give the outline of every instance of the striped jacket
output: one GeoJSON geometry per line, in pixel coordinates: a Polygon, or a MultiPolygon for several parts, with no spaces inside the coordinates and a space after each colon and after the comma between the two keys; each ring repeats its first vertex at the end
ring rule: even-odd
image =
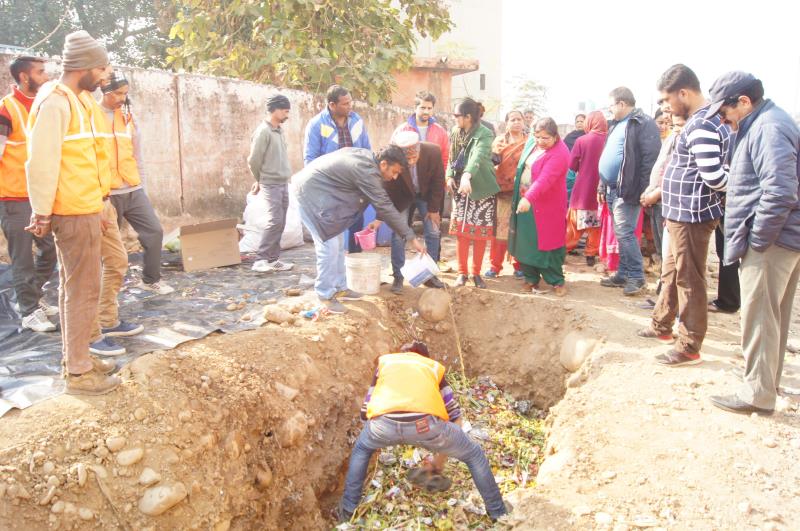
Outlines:
{"type": "Polygon", "coordinates": [[[663,178],[662,187],[662,211],[665,218],[676,222],[695,223],[702,223],[721,218],[724,213],[723,198],[728,179],[728,173],[724,163],[727,157],[731,139],[731,134],[728,126],[722,124],[718,116],[705,118],[707,106],[695,112],[689,119],[678,138],[663,178]]]}

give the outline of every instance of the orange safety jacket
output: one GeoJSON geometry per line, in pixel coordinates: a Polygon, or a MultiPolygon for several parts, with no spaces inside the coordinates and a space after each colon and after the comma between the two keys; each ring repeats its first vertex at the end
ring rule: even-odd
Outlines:
{"type": "Polygon", "coordinates": [[[134,153],[133,139],[135,131],[135,124],[132,116],[123,114],[120,108],[114,111],[113,123],[109,123],[108,116],[103,112],[104,123],[103,138],[106,144],[110,160],[111,180],[111,189],[120,189],[124,183],[132,187],[142,183],[134,153]]]}
{"type": "Polygon", "coordinates": [[[445,367],[433,359],[414,353],[397,353],[380,356],[379,360],[377,380],[367,407],[367,419],[393,412],[409,412],[430,414],[447,421],[449,417],[439,386],[445,374],[445,367]]]}
{"type": "Polygon", "coordinates": [[[11,119],[12,128],[7,140],[0,163],[0,198],[28,198],[25,165],[27,157],[28,117],[28,111],[25,105],[17,100],[13,94],[9,94],[0,101],[0,106],[7,109],[11,119]]]}
{"type": "MultiPolygon", "coordinates": [[[[60,169],[52,213],[56,215],[81,215],[98,213],[103,210],[103,199],[110,191],[110,173],[108,169],[108,158],[98,141],[96,124],[98,115],[101,110],[90,94],[83,91],[77,96],[64,84],[54,81],[46,83],[41,87],[30,113],[28,130],[32,131],[35,125],[40,107],[44,101],[54,93],[60,94],[68,99],[70,110],[70,121],[62,145],[60,169]]],[[[30,145],[27,154],[30,156],[30,145]]]]}

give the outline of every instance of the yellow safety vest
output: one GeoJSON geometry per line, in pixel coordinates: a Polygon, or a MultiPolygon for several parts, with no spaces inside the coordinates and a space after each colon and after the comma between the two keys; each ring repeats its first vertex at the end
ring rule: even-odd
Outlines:
{"type": "Polygon", "coordinates": [[[379,360],[377,381],[367,407],[367,419],[393,412],[410,412],[430,414],[445,420],[449,418],[439,387],[445,372],[444,366],[434,360],[415,353],[397,353],[380,356],[379,360]]]}
{"type": "Polygon", "coordinates": [[[5,107],[9,112],[12,128],[7,140],[0,163],[0,197],[7,198],[28,198],[25,168],[25,163],[27,158],[28,112],[24,104],[18,101],[13,94],[8,94],[0,103],[0,107],[5,107]]]}
{"type": "MultiPolygon", "coordinates": [[[[93,98],[83,90],[78,97],[66,86],[56,81],[43,84],[39,91],[30,112],[28,130],[32,131],[35,125],[39,110],[43,102],[55,92],[68,98],[70,110],[70,122],[62,143],[60,171],[52,213],[58,215],[81,215],[98,213],[103,210],[103,197],[108,193],[103,191],[103,179],[101,168],[102,154],[98,152],[95,122],[98,105],[92,106],[93,98]]],[[[104,179],[110,185],[110,173],[104,179]]],[[[28,156],[30,159],[30,145],[28,145],[28,156]]]]}
{"type": "Polygon", "coordinates": [[[142,182],[134,155],[133,138],[135,131],[135,125],[132,117],[126,119],[121,110],[117,108],[114,112],[113,123],[109,124],[108,116],[104,112],[104,139],[108,139],[108,150],[110,158],[111,178],[111,189],[117,189],[122,187],[124,183],[130,186],[137,186],[142,182]],[[110,133],[111,137],[106,137],[105,133],[110,133]]]}

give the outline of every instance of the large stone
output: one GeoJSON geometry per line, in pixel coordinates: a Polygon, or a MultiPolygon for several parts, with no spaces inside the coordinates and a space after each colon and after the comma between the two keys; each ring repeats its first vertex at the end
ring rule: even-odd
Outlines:
{"type": "Polygon", "coordinates": [[[555,478],[563,473],[564,469],[570,466],[574,460],[574,452],[570,449],[564,449],[545,459],[539,469],[536,480],[538,485],[546,485],[552,482],[555,478]]]}
{"type": "Polygon", "coordinates": [[[144,514],[150,516],[157,516],[162,514],[183,500],[188,494],[187,490],[183,483],[178,482],[173,484],[153,487],[146,490],[138,505],[139,510],[144,514]]]}
{"type": "Polygon", "coordinates": [[[150,468],[145,468],[140,475],[138,480],[139,484],[148,487],[154,484],[159,482],[162,476],[150,468]]]}
{"type": "Polygon", "coordinates": [[[298,411],[291,417],[284,422],[277,432],[277,440],[280,446],[284,448],[295,446],[300,443],[305,436],[308,429],[308,421],[306,417],[302,412],[298,411]]]}
{"type": "Polygon", "coordinates": [[[119,465],[124,466],[129,466],[134,464],[141,460],[144,454],[143,448],[134,448],[132,449],[122,451],[117,454],[117,461],[119,465]]]}
{"type": "Polygon", "coordinates": [[[438,322],[443,320],[449,315],[450,297],[446,291],[442,289],[426,289],[421,296],[418,302],[418,310],[423,319],[430,322],[438,322]]]}
{"type": "Polygon", "coordinates": [[[276,305],[265,305],[263,315],[265,320],[271,322],[279,324],[286,323],[293,323],[295,320],[295,316],[285,309],[276,305]]]}
{"type": "Polygon", "coordinates": [[[563,367],[572,372],[577,371],[588,357],[592,354],[597,344],[597,339],[590,338],[579,332],[570,332],[564,339],[562,345],[560,355],[560,361],[563,367]]]}

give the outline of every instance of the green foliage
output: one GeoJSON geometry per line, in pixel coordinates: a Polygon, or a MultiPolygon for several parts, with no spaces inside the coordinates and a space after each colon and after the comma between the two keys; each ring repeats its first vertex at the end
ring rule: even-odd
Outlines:
{"type": "Polygon", "coordinates": [[[51,55],[61,55],[65,36],[72,31],[83,29],[105,44],[112,55],[112,62],[136,66],[163,66],[169,41],[167,36],[175,11],[170,0],[0,0],[0,42],[25,48],[35,46],[34,52],[51,55]]]}
{"type": "Polygon", "coordinates": [[[256,0],[176,0],[180,10],[169,37],[178,39],[179,45],[169,49],[168,61],[174,68],[245,79],[322,93],[330,84],[341,83],[353,92],[354,96],[375,103],[380,100],[389,100],[394,83],[391,72],[410,67],[417,34],[436,38],[452,27],[446,5],[439,0],[256,0]]]}
{"type": "Polygon", "coordinates": [[[546,113],[547,88],[536,81],[522,76],[516,76],[513,81],[513,104],[512,108],[523,110],[533,110],[537,117],[543,117],[546,113]]]}

